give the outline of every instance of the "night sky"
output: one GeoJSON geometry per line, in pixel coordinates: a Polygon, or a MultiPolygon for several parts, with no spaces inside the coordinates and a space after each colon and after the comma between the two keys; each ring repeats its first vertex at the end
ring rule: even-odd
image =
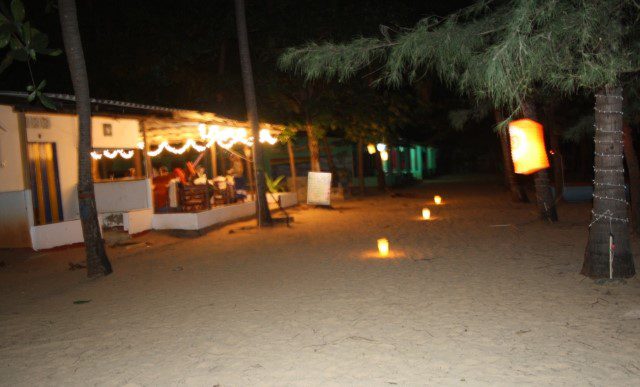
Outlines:
{"type": "MultiPolygon", "coordinates": [[[[237,119],[245,119],[246,115],[241,83],[233,1],[91,1],[78,1],[79,19],[91,88],[92,97],[207,111],[237,119]]],[[[313,41],[347,41],[356,36],[378,36],[382,24],[397,30],[411,26],[427,15],[444,15],[471,3],[467,1],[434,2],[412,1],[255,1],[248,0],[246,4],[250,43],[260,118],[266,121],[294,125],[300,122],[300,113],[288,103],[288,97],[306,91],[308,87],[301,78],[278,70],[276,62],[283,49],[313,41]]],[[[493,134],[491,117],[466,129],[467,135],[450,129],[449,110],[469,107],[473,104],[445,88],[433,77],[427,76],[413,84],[397,89],[375,89],[368,86],[371,80],[358,77],[346,84],[325,83],[312,86],[318,96],[309,99],[306,104],[318,117],[346,106],[355,109],[366,108],[373,94],[404,113],[404,122],[394,129],[399,137],[438,146],[446,154],[457,154],[465,159],[464,163],[477,166],[487,164],[490,171],[498,161],[498,144],[493,134]]],[[[65,57],[39,57],[34,68],[36,79],[47,79],[46,92],[72,94],[65,57]]],[[[62,48],[57,10],[48,9],[46,0],[26,1],[27,15],[36,27],[49,35],[52,47],[62,48]]],[[[15,62],[0,78],[0,90],[24,90],[29,80],[25,66],[15,62]]],[[[340,128],[332,134],[340,136],[340,128]]]]}

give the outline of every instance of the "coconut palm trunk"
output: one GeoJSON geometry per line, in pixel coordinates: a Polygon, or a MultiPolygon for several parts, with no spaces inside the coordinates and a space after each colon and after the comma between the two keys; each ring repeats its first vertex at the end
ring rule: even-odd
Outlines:
{"type": "Polygon", "coordinates": [[[259,121],[249,48],[247,29],[246,25],[245,8],[244,0],[235,0],[236,21],[244,93],[248,119],[251,127],[251,131],[254,139],[253,148],[254,173],[256,180],[256,212],[258,227],[268,226],[272,225],[272,220],[266,197],[266,184],[264,172],[264,163],[262,147],[259,141],[260,135],[259,121]]]}
{"type": "Polygon", "coordinates": [[[635,269],[630,244],[629,220],[627,214],[627,203],[625,189],[623,158],[623,144],[622,89],[618,87],[608,87],[596,93],[595,116],[595,131],[594,186],[593,205],[588,242],[585,253],[582,270],[583,275],[593,278],[627,278],[635,275],[635,269]],[[610,247],[610,237],[613,241],[614,246],[610,247]],[[610,257],[613,261],[610,267],[610,257]]]}
{"type": "Polygon", "coordinates": [[[305,127],[307,135],[308,141],[308,146],[310,154],[310,170],[316,172],[321,171],[320,162],[320,156],[319,141],[312,125],[309,121],[305,127]]]}
{"type": "MultiPolygon", "coordinates": [[[[549,177],[547,169],[543,169],[535,173],[534,180],[536,199],[541,219],[556,222],[558,219],[556,206],[551,189],[549,177]]],[[[525,117],[533,120],[538,121],[537,112],[535,106],[532,101],[524,100],[521,105],[522,111],[525,117]]]]}
{"type": "Polygon", "coordinates": [[[78,186],[79,210],[83,236],[85,245],[87,265],[87,274],[90,278],[111,274],[112,268],[105,250],[100,228],[96,206],[92,173],[92,165],[90,155],[92,150],[91,131],[91,111],[89,85],[78,24],[75,0],[59,0],[58,2],[63,41],[76,100],[76,107],[79,120],[79,133],[78,156],[79,163],[78,186]]]}

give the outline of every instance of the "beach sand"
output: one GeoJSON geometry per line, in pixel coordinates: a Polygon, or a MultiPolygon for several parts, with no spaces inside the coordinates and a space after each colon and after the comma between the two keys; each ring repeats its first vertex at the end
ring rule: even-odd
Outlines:
{"type": "MultiPolygon", "coordinates": [[[[57,385],[191,385],[195,386],[316,385],[349,385],[378,386],[401,385],[637,385],[640,380],[640,281],[636,279],[601,285],[579,274],[588,233],[590,204],[560,204],[560,222],[552,225],[538,220],[534,204],[512,204],[501,186],[488,183],[447,183],[439,182],[377,195],[335,203],[333,210],[302,206],[290,212],[296,218],[291,228],[281,225],[261,231],[251,227],[252,221],[231,224],[198,237],[153,232],[133,240],[139,244],[109,249],[115,274],[95,280],[86,279],[84,270],[69,271],[69,262],[83,262],[82,247],[50,252],[2,251],[0,273],[0,385],[15,386],[57,385]],[[392,251],[389,259],[377,257],[376,239],[388,237],[392,251]],[[425,205],[432,209],[433,221],[420,220],[420,212],[425,205]],[[443,195],[444,205],[434,206],[431,199],[435,193],[443,195]]],[[[638,239],[633,238],[634,254],[639,256],[638,239]]]]}

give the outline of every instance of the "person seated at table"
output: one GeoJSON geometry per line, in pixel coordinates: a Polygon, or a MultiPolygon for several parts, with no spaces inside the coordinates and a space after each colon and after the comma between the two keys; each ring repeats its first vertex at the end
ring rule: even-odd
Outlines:
{"type": "Polygon", "coordinates": [[[208,181],[205,168],[201,166],[199,166],[196,171],[196,175],[194,176],[193,183],[195,185],[204,185],[208,184],[208,181]]]}
{"type": "Polygon", "coordinates": [[[173,173],[175,177],[179,179],[182,184],[187,184],[188,180],[187,181],[187,176],[183,168],[180,167],[179,164],[175,163],[173,165],[173,173]]]}

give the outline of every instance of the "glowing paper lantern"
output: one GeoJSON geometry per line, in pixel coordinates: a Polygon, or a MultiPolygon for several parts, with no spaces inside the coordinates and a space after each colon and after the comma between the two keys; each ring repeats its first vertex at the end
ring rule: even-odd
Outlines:
{"type": "Polygon", "coordinates": [[[367,150],[369,154],[374,154],[376,152],[376,148],[374,144],[368,144],[367,146],[367,150]]]}
{"type": "Polygon", "coordinates": [[[531,174],[543,169],[549,168],[549,164],[544,141],[544,134],[542,125],[530,119],[523,119],[514,121],[509,124],[509,133],[514,172],[518,174],[531,174]]]}
{"type": "Polygon", "coordinates": [[[380,256],[384,257],[388,256],[389,252],[389,243],[387,239],[385,238],[381,238],[377,240],[378,249],[380,256]]]}
{"type": "Polygon", "coordinates": [[[384,151],[380,151],[380,156],[382,161],[387,161],[389,158],[388,152],[383,150],[384,151]]]}
{"type": "Polygon", "coordinates": [[[422,215],[423,219],[427,220],[430,219],[431,214],[429,209],[427,208],[423,208],[422,211],[422,215]]]}
{"type": "Polygon", "coordinates": [[[436,205],[440,205],[442,202],[442,197],[438,195],[435,195],[434,198],[434,202],[436,205]]]}

